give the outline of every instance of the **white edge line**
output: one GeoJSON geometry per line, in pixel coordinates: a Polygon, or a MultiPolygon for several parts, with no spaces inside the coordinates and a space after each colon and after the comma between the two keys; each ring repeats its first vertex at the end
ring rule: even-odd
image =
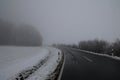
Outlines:
{"type": "Polygon", "coordinates": [[[58,80],[61,80],[62,75],[65,63],[65,56],[64,53],[62,54],[62,52],[60,53],[63,55],[64,55],[63,58],[64,56],[64,59],[61,70],[59,75],[58,80]]]}

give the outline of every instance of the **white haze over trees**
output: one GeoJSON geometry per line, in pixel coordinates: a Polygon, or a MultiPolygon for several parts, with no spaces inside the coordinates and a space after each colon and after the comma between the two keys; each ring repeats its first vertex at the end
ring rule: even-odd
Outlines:
{"type": "Polygon", "coordinates": [[[21,25],[17,26],[11,23],[0,20],[0,45],[10,45],[14,46],[12,45],[17,46],[41,46],[42,44],[42,37],[39,31],[37,31],[35,27],[28,25],[21,25]]]}
{"type": "Polygon", "coordinates": [[[43,37],[44,44],[61,43],[78,43],[81,39],[81,41],[85,40],[98,38],[110,41],[113,41],[120,36],[120,1],[118,0],[0,0],[0,18],[4,20],[13,22],[17,24],[26,23],[34,26],[42,33],[43,37]]]}

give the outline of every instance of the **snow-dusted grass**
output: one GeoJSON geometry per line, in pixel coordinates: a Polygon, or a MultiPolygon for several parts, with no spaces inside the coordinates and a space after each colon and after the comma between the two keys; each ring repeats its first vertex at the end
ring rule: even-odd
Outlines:
{"type": "Polygon", "coordinates": [[[39,60],[46,58],[44,57],[48,56],[49,52],[49,50],[45,48],[39,47],[12,47],[8,46],[10,47],[4,46],[0,46],[0,80],[6,80],[11,77],[23,70],[24,70],[29,67],[33,66],[39,62],[37,61],[41,61],[39,60]]]}
{"type": "Polygon", "coordinates": [[[62,59],[62,56],[61,51],[55,48],[49,47],[22,47],[6,46],[0,46],[0,80],[14,80],[21,78],[20,76],[22,73],[22,78],[24,75],[24,79],[31,80],[43,80],[50,79],[52,77],[53,79],[53,74],[52,74],[58,66],[62,59]],[[27,76],[25,79],[26,74],[27,76]]]}
{"type": "Polygon", "coordinates": [[[35,73],[30,76],[27,80],[46,80],[50,79],[51,80],[51,78],[54,78],[52,72],[53,74],[54,70],[58,67],[57,66],[60,62],[62,58],[61,53],[58,49],[54,48],[48,48],[49,52],[50,50],[50,55],[48,61],[38,69],[35,73]]]}

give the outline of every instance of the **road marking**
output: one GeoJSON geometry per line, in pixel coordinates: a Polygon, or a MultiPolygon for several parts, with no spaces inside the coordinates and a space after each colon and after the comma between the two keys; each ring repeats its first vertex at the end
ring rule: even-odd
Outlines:
{"type": "Polygon", "coordinates": [[[82,57],[85,58],[87,61],[92,62],[94,61],[85,56],[82,57]]]}

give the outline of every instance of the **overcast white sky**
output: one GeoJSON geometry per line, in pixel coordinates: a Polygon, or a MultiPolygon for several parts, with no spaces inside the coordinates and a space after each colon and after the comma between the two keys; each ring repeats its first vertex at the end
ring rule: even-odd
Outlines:
{"type": "Polygon", "coordinates": [[[72,43],[76,43],[81,40],[95,39],[96,38],[112,41],[120,37],[120,0],[0,0],[0,18],[5,20],[14,22],[15,23],[23,23],[30,24],[36,27],[42,33],[44,41],[45,44],[60,43],[68,43],[66,44],[72,43]]]}

